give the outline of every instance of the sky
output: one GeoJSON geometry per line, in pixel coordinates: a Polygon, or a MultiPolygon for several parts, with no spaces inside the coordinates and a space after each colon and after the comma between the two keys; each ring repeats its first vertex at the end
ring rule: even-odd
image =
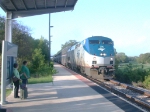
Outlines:
{"type": "MultiPolygon", "coordinates": [[[[50,31],[52,36],[51,39],[52,42],[51,47],[51,54],[54,55],[57,51],[61,49],[61,45],[70,40],[82,41],[84,39],[88,37],[95,36],[103,36],[111,38],[114,42],[114,46],[117,52],[124,52],[128,56],[139,56],[140,54],[150,52],[150,0],[95,0],[78,0],[75,7],[73,11],[67,11],[63,12],[51,13],[51,26],[53,26],[50,31]]],[[[15,19],[22,24],[29,27],[31,30],[31,34],[33,38],[38,39],[42,36],[48,40],[49,38],[49,14],[43,14],[45,15],[40,15],[21,18],[15,19]]],[[[0,15],[5,17],[5,12],[0,8],[0,15]]]]}

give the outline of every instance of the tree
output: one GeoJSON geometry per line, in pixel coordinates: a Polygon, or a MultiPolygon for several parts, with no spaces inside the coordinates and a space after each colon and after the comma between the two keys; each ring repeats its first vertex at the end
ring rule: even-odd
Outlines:
{"type": "MultiPolygon", "coordinates": [[[[18,45],[18,57],[21,57],[30,59],[32,54],[33,49],[32,49],[33,47],[32,46],[33,38],[31,37],[29,31],[30,33],[30,29],[26,26],[21,25],[21,23],[19,23],[16,21],[12,21],[12,41],[13,43],[18,45]]],[[[4,40],[5,38],[5,18],[0,16],[0,40],[4,40]]],[[[2,45],[2,41],[0,41],[0,53],[2,49],[2,47],[1,49],[2,45]]]]}
{"type": "MultiPolygon", "coordinates": [[[[52,72],[53,67],[51,62],[51,67],[46,66],[45,62],[49,59],[49,42],[43,37],[39,38],[41,39],[36,39],[32,38],[30,31],[31,33],[31,31],[29,27],[25,26],[20,23],[16,21],[12,21],[12,43],[18,45],[18,56],[17,63],[22,64],[22,61],[27,60],[29,63],[29,67],[32,73],[38,72],[40,75],[42,72],[46,72],[43,74],[47,74],[50,69],[52,72]]],[[[4,40],[5,36],[5,18],[0,16],[0,39],[3,40],[4,40]]],[[[2,49],[2,41],[0,41],[0,53],[2,49]]],[[[0,66],[1,64],[1,60],[0,61],[0,66]]],[[[0,57],[1,58],[1,55],[0,57]]]]}
{"type": "Polygon", "coordinates": [[[41,48],[42,52],[42,55],[45,55],[45,60],[48,61],[49,59],[49,44],[48,40],[44,39],[45,38],[41,36],[41,37],[38,44],[38,48],[41,48]]]}
{"type": "Polygon", "coordinates": [[[64,47],[72,46],[78,43],[76,40],[70,40],[68,41],[64,44],[62,44],[61,49],[66,48],[64,47]]]}
{"type": "Polygon", "coordinates": [[[128,61],[131,62],[137,62],[137,58],[139,57],[136,56],[132,56],[134,57],[128,57],[128,61]]]}
{"type": "Polygon", "coordinates": [[[17,45],[18,45],[18,57],[20,58],[31,59],[31,56],[34,49],[33,48],[33,44],[34,40],[31,36],[29,32],[30,32],[30,29],[26,26],[24,26],[20,24],[15,21],[13,21],[13,26],[12,33],[13,31],[12,36],[12,42],[17,45]]]}
{"type": "Polygon", "coordinates": [[[126,53],[118,53],[117,55],[116,53],[116,58],[118,62],[128,62],[128,57],[124,54],[126,53]]]}
{"type": "Polygon", "coordinates": [[[46,56],[42,55],[42,51],[40,47],[39,49],[35,49],[32,55],[32,67],[35,71],[38,70],[46,64],[44,63],[45,61],[45,57],[46,56]]]}
{"type": "Polygon", "coordinates": [[[147,63],[145,64],[150,63],[150,53],[145,53],[144,56],[144,62],[147,63]]]}
{"type": "Polygon", "coordinates": [[[140,54],[140,55],[137,60],[139,63],[144,63],[142,64],[150,63],[150,53],[146,53],[144,54],[140,54]]]}

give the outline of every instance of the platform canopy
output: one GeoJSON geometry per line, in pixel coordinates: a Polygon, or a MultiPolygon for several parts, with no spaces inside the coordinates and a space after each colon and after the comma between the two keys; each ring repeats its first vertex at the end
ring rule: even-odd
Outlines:
{"type": "Polygon", "coordinates": [[[11,12],[12,14],[12,19],[20,17],[24,17],[38,15],[42,14],[58,12],[65,11],[73,10],[75,6],[75,5],[77,2],[77,0],[0,0],[0,7],[6,12],[11,12]]]}

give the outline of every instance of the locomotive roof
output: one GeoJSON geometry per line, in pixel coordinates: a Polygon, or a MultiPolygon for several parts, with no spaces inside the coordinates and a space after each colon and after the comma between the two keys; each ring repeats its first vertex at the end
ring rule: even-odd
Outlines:
{"type": "Polygon", "coordinates": [[[91,37],[85,38],[87,39],[91,38],[96,37],[104,39],[112,39],[107,37],[101,36],[93,36],[91,37]]]}

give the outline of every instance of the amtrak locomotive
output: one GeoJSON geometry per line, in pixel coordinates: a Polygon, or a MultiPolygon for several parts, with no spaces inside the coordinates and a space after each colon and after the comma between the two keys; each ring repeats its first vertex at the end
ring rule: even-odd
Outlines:
{"type": "Polygon", "coordinates": [[[109,38],[101,36],[92,36],[75,45],[66,47],[66,48],[62,50],[57,54],[55,55],[54,60],[55,61],[62,64],[63,65],[75,70],[80,70],[81,73],[91,76],[97,79],[109,79],[113,78],[114,72],[115,57],[114,42],[109,38]]]}

